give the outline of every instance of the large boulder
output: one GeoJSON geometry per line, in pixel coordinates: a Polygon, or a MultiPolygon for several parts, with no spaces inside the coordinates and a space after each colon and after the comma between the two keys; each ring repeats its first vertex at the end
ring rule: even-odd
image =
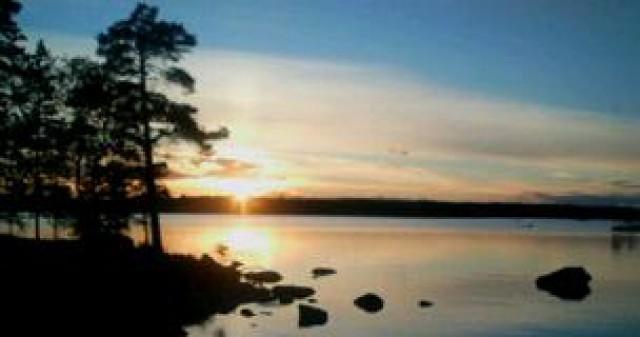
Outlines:
{"type": "Polygon", "coordinates": [[[299,310],[299,314],[298,327],[309,327],[319,325],[323,325],[327,323],[328,319],[328,315],[326,311],[322,309],[307,305],[301,304],[298,306],[299,310]]]}
{"type": "Polygon", "coordinates": [[[591,292],[589,284],[592,278],[590,274],[582,267],[565,267],[556,271],[541,276],[536,279],[536,287],[541,290],[549,292],[552,295],[564,300],[582,300],[588,296],[591,292]]]}
{"type": "Polygon", "coordinates": [[[375,313],[383,309],[384,303],[383,299],[377,295],[372,293],[368,293],[355,299],[354,302],[355,306],[369,313],[375,313]]]}
{"type": "Polygon", "coordinates": [[[334,269],[325,267],[319,267],[312,269],[312,274],[313,278],[315,278],[332,275],[336,274],[338,272],[334,269]]]}

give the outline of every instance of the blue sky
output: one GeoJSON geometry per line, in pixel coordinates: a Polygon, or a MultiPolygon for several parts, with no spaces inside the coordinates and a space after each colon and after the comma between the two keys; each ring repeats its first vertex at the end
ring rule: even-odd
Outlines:
{"type": "MultiPolygon", "coordinates": [[[[201,46],[216,47],[253,52],[384,64],[405,69],[413,74],[450,87],[466,89],[526,101],[577,108],[626,117],[637,117],[640,104],[640,68],[637,63],[640,58],[640,4],[636,1],[511,1],[507,0],[467,1],[225,1],[189,0],[185,1],[148,1],[160,6],[165,16],[184,22],[198,36],[201,46]]],[[[85,36],[93,35],[131,9],[133,1],[40,0],[27,5],[20,21],[28,28],[85,36]]]]}
{"type": "MultiPolygon", "coordinates": [[[[235,130],[232,144],[223,145],[220,152],[234,158],[259,164],[260,172],[251,172],[252,179],[263,179],[267,188],[284,185],[315,195],[362,195],[484,200],[528,198],[532,196],[639,195],[640,157],[634,131],[640,123],[640,19],[640,1],[509,1],[505,0],[465,1],[252,1],[147,1],[160,7],[162,17],[183,22],[199,39],[199,46],[185,64],[194,70],[200,89],[190,100],[201,107],[202,120],[213,125],[221,122],[235,130]],[[342,120],[351,130],[345,133],[334,120],[342,120]],[[362,171],[371,178],[363,180],[362,171]]],[[[136,4],[132,1],[28,0],[19,20],[29,35],[47,37],[55,50],[66,51],[92,44],[91,39],[116,19],[124,18],[136,4]]],[[[190,188],[203,183],[195,179],[190,188]]]]}

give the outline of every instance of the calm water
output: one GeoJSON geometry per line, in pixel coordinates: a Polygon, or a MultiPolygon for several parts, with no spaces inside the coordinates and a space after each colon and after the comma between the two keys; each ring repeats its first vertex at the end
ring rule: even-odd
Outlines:
{"type": "Polygon", "coordinates": [[[286,277],[283,282],[311,286],[316,289],[317,306],[329,311],[329,321],[325,326],[302,329],[297,328],[297,305],[279,306],[247,305],[256,312],[270,311],[273,315],[244,318],[236,314],[215,317],[200,325],[187,327],[190,337],[211,336],[251,336],[640,336],[640,255],[635,236],[612,236],[608,230],[613,223],[539,220],[392,219],[378,218],[187,215],[163,215],[165,243],[169,251],[215,255],[220,243],[230,247],[229,255],[246,262],[249,269],[267,268],[280,271],[286,277]],[[567,265],[584,265],[594,278],[591,284],[593,293],[582,302],[562,301],[536,289],[534,283],[536,276],[567,265]],[[385,300],[385,308],[377,314],[366,314],[352,305],[353,299],[367,292],[379,293],[385,300]],[[311,278],[310,269],[326,265],[339,270],[337,275],[316,279],[311,278]],[[435,302],[432,308],[418,308],[417,301],[421,299],[435,302]]]}

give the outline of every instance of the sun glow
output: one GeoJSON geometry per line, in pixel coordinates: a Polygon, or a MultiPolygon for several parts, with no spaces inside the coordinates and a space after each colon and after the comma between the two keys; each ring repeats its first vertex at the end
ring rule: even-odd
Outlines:
{"type": "Polygon", "coordinates": [[[168,179],[164,181],[172,192],[178,195],[225,195],[233,197],[237,202],[244,203],[253,197],[264,196],[288,192],[291,188],[291,179],[286,179],[288,170],[282,163],[273,159],[267,152],[256,149],[239,146],[231,142],[225,142],[217,146],[215,156],[201,161],[196,157],[192,158],[188,156],[181,160],[174,159],[172,163],[172,169],[184,176],[179,179],[168,179]]]}
{"type": "Polygon", "coordinates": [[[266,229],[240,225],[228,230],[222,233],[220,242],[228,249],[233,258],[249,264],[264,267],[269,266],[276,247],[276,242],[275,237],[272,232],[266,229]]]}
{"type": "Polygon", "coordinates": [[[277,190],[279,184],[266,180],[260,180],[256,178],[245,178],[223,179],[217,179],[215,177],[211,183],[213,185],[222,192],[230,195],[239,202],[245,202],[250,198],[270,193],[277,190]]]}

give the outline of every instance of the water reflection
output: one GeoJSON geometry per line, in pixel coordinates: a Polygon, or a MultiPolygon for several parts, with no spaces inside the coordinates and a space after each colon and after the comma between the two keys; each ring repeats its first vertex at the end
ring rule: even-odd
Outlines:
{"type": "MultiPolygon", "coordinates": [[[[640,260],[639,250],[612,258],[613,245],[625,253],[636,247],[637,238],[619,235],[612,239],[609,224],[577,223],[555,226],[548,222],[536,222],[536,231],[507,232],[515,225],[498,222],[492,228],[489,220],[481,226],[469,221],[336,218],[272,217],[193,217],[174,219],[176,225],[165,225],[166,233],[196,228],[207,235],[213,248],[217,242],[229,245],[229,254],[236,256],[243,250],[253,254],[253,263],[280,272],[287,282],[314,287],[318,304],[332,316],[326,324],[303,331],[307,337],[365,335],[381,337],[394,335],[419,336],[426,329],[439,336],[505,336],[522,335],[542,337],[565,335],[586,335],[631,336],[638,320],[631,319],[639,294],[637,264],[640,260]],[[561,301],[536,289],[535,278],[561,266],[584,265],[593,277],[594,294],[578,305],[561,301]],[[385,300],[385,309],[373,316],[365,315],[353,305],[353,300],[365,292],[375,292],[385,300]],[[335,268],[339,274],[326,278],[313,278],[312,269],[319,266],[335,268]],[[426,312],[416,306],[416,302],[424,297],[437,304],[426,312]],[[457,230],[443,230],[441,223],[458,225],[457,230]],[[549,330],[539,330],[538,326],[548,326],[549,330]],[[568,233],[564,229],[584,232],[568,233]]],[[[298,305],[269,307],[273,314],[245,318],[237,313],[216,316],[215,321],[189,328],[190,337],[211,336],[216,329],[222,329],[230,336],[267,336],[300,335],[297,323],[299,318],[298,305]]],[[[255,304],[241,307],[260,313],[266,309],[263,305],[255,304]]],[[[184,247],[172,246],[173,251],[184,247]]]]}
{"type": "Polygon", "coordinates": [[[631,252],[637,248],[638,240],[638,234],[630,233],[615,233],[611,235],[611,239],[610,243],[612,251],[616,253],[631,252]]]}
{"type": "Polygon", "coordinates": [[[272,265],[273,254],[276,247],[276,237],[271,229],[255,227],[245,224],[239,224],[221,232],[217,240],[222,246],[227,248],[227,258],[239,260],[251,267],[264,267],[272,265]]]}

